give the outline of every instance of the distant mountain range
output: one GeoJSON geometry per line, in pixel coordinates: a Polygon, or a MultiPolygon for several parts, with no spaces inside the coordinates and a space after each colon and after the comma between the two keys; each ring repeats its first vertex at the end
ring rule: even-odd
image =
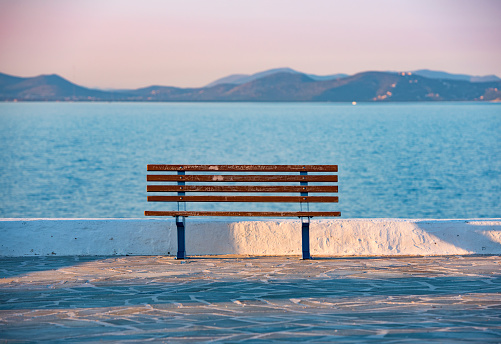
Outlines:
{"type": "MultiPolygon", "coordinates": [[[[206,87],[211,87],[216,85],[229,83],[230,84],[235,84],[239,85],[259,79],[263,77],[278,73],[304,74],[300,72],[294,70],[290,68],[278,68],[276,69],[272,69],[250,75],[242,74],[234,74],[217,80],[207,85],[206,87]]],[[[312,79],[317,81],[324,80],[332,80],[349,76],[348,74],[336,74],[324,76],[321,76],[313,74],[305,74],[312,79]]]]}
{"type": "Polygon", "coordinates": [[[236,74],[219,79],[204,87],[198,88],[184,88],[161,86],[153,86],[132,90],[98,90],[78,86],[57,75],[45,75],[29,78],[23,78],[0,73],[0,100],[5,101],[253,101],[262,102],[285,101],[334,102],[449,101],[501,101],[501,79],[493,75],[480,77],[425,70],[420,70],[409,72],[364,72],[353,75],[337,74],[322,76],[298,72],[289,68],[279,68],[250,75],[236,74]]]}

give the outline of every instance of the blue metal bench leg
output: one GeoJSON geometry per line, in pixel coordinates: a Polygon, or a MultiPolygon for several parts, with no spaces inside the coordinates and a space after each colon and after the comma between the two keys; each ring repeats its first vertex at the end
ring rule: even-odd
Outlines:
{"type": "Polygon", "coordinates": [[[310,250],[310,246],[309,229],[310,221],[308,217],[304,218],[301,218],[302,226],[302,260],[311,259],[310,250]]]}
{"type": "Polygon", "coordinates": [[[186,257],[185,242],[185,218],[182,216],[176,216],[177,236],[178,245],[178,249],[176,259],[185,259],[186,257]]]}

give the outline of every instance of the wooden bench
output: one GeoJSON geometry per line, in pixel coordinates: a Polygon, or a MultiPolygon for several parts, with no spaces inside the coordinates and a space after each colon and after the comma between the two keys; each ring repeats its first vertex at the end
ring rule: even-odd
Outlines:
{"type": "Polygon", "coordinates": [[[147,174],[147,181],[155,183],[147,186],[147,193],[167,193],[167,195],[154,195],[146,197],[149,202],[177,202],[177,211],[145,211],[145,216],[171,216],[176,218],[178,245],[177,258],[182,259],[186,258],[185,245],[185,218],[193,216],[257,217],[300,217],[302,225],[302,259],[310,259],[309,230],[310,217],[338,217],[342,213],[331,211],[309,211],[309,203],[329,203],[338,202],[338,196],[324,195],[338,193],[338,186],[333,184],[338,182],[337,165],[147,165],[147,171],[157,172],[161,174],[147,174]],[[241,202],[298,203],[299,211],[186,211],[187,202],[241,202]]]}

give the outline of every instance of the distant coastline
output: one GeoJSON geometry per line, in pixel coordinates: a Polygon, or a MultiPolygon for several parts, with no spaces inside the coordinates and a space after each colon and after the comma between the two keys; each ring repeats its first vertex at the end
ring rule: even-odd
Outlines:
{"type": "Polygon", "coordinates": [[[54,74],[27,78],[18,77],[0,73],[0,101],[14,102],[19,101],[100,101],[111,102],[116,101],[139,102],[349,102],[392,102],[457,101],[501,102],[501,79],[493,75],[481,77],[425,70],[410,72],[364,72],[353,75],[337,74],[323,76],[301,73],[285,67],[262,72],[251,75],[231,75],[217,80],[204,87],[194,88],[183,88],[168,86],[153,86],[131,90],[101,90],[82,87],[54,74]]]}

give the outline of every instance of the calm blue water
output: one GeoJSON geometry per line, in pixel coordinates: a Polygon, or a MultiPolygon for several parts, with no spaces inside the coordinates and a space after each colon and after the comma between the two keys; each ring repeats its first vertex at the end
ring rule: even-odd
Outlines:
{"type": "Polygon", "coordinates": [[[501,106],[497,104],[449,103],[374,104],[346,105],[337,104],[251,103],[205,103],[201,104],[139,103],[2,103],[0,107],[0,217],[142,217],[144,210],[154,210],[146,201],[146,163],[204,164],[338,164],[340,168],[340,203],[331,210],[341,210],[343,218],[383,217],[440,218],[501,217],[501,106]]]}

